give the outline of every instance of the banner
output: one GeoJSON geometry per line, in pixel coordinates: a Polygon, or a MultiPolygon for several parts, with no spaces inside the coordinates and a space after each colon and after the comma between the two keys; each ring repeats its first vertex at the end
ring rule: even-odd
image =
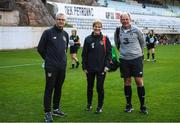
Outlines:
{"type": "Polygon", "coordinates": [[[83,18],[92,19],[104,19],[113,20],[117,19],[119,20],[120,15],[120,11],[115,11],[115,9],[113,8],[100,7],[96,7],[80,5],[67,4],[54,2],[47,2],[57,7],[58,9],[58,13],[60,12],[65,13],[67,17],[83,18]]]}

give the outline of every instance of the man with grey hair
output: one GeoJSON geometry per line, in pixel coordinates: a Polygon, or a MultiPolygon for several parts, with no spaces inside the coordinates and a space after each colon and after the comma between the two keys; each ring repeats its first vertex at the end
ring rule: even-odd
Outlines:
{"type": "Polygon", "coordinates": [[[134,77],[137,87],[137,90],[140,102],[140,112],[145,113],[143,114],[148,114],[147,108],[146,107],[144,103],[145,97],[145,91],[143,81],[143,50],[145,43],[144,36],[143,38],[143,33],[137,28],[131,25],[131,17],[129,13],[122,13],[120,17],[120,20],[122,24],[122,26],[116,28],[115,37],[115,42],[117,47],[120,52],[120,68],[121,76],[124,80],[124,91],[126,98],[126,102],[127,102],[125,110],[125,112],[132,112],[133,108],[131,102],[132,93],[131,84],[131,77],[134,77]]]}
{"type": "Polygon", "coordinates": [[[51,28],[44,31],[41,37],[40,41],[38,45],[38,51],[41,56],[45,62],[45,68],[44,66],[45,72],[46,80],[44,96],[44,107],[45,117],[44,115],[45,122],[52,122],[53,120],[52,115],[58,116],[61,117],[65,116],[65,115],[60,109],[61,89],[65,79],[66,71],[66,66],[67,62],[66,53],[68,47],[69,37],[67,32],[63,30],[63,28],[65,24],[66,16],[62,13],[60,13],[56,15],[56,24],[51,28]],[[53,96],[53,111],[51,115],[51,104],[52,94],[53,96]]]}

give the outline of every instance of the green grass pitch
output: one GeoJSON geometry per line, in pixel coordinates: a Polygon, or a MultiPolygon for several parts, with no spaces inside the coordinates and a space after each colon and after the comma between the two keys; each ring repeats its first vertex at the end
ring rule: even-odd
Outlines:
{"type": "MultiPolygon", "coordinates": [[[[134,122],[132,121],[141,122],[180,122],[180,45],[170,45],[166,46],[156,46],[156,56],[157,62],[155,63],[144,61],[144,80],[146,92],[146,104],[149,111],[149,115],[144,115],[139,113],[139,102],[136,87],[134,80],[132,85],[133,89],[132,103],[135,110],[131,113],[124,113],[125,99],[123,89],[123,81],[120,77],[119,71],[108,73],[105,82],[105,88],[104,111],[103,113],[98,115],[94,113],[97,102],[97,93],[94,87],[93,108],[93,112],[88,112],[84,111],[86,104],[86,78],[80,66],[78,69],[70,69],[71,63],[69,51],[68,52],[68,62],[66,79],[63,86],[61,103],[62,105],[62,110],[68,114],[68,117],[60,118],[54,117],[54,121],[61,122],[134,122]]],[[[26,50],[0,51],[0,122],[12,122],[10,121],[18,122],[22,121],[23,122],[42,122],[44,114],[43,109],[43,99],[45,80],[44,71],[41,67],[42,60],[36,50],[37,49],[30,49],[26,50]],[[20,65],[26,64],[24,67],[20,65]],[[21,66],[13,66],[15,65],[19,65],[21,66]]],[[[78,57],[81,63],[81,50],[79,50],[78,57]]]]}

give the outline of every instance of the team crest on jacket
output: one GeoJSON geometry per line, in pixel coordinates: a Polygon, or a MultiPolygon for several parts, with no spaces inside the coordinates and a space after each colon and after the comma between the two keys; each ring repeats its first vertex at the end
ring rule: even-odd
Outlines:
{"type": "Polygon", "coordinates": [[[67,40],[65,36],[63,36],[63,39],[66,43],[67,41],[67,40]]]}
{"type": "Polygon", "coordinates": [[[103,41],[101,39],[100,44],[103,45],[104,45],[103,41]]]}
{"type": "Polygon", "coordinates": [[[91,43],[91,47],[94,48],[95,43],[91,43]]]}

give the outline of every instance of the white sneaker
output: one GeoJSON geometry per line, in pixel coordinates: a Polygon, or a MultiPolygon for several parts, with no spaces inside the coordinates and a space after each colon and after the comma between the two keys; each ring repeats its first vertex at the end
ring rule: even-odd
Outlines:
{"type": "Polygon", "coordinates": [[[156,59],[153,59],[152,62],[156,62],[156,59]]]}

